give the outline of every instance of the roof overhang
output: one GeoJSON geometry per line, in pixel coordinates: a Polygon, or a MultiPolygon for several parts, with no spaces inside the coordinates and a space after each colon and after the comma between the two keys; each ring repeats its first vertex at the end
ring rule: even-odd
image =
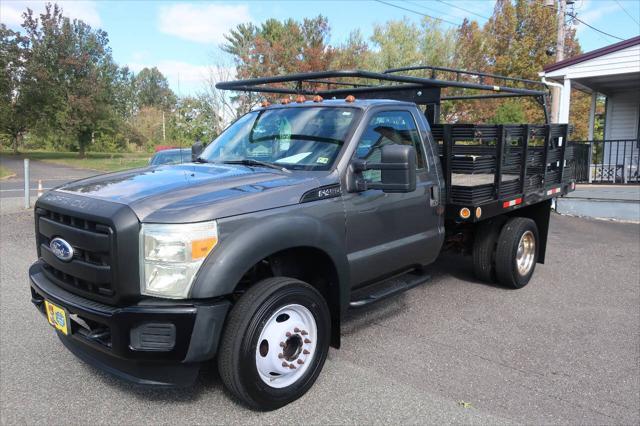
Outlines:
{"type": "Polygon", "coordinates": [[[586,92],[597,92],[606,94],[617,91],[626,90],[640,90],[640,36],[630,39],[547,66],[539,75],[550,81],[562,82],[566,79],[571,79],[573,87],[586,92]]]}

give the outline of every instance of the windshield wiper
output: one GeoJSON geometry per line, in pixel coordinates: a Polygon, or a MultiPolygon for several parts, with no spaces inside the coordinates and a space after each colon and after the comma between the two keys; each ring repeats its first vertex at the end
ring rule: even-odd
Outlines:
{"type": "Polygon", "coordinates": [[[239,164],[249,166],[260,166],[274,169],[282,171],[287,173],[291,173],[291,171],[282,166],[272,163],[262,161],[253,159],[242,159],[240,160],[230,160],[222,161],[222,163],[227,164],[239,164]]]}

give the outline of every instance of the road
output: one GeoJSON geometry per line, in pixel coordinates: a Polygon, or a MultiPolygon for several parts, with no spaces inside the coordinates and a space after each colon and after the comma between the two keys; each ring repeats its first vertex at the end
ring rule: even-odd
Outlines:
{"type": "Polygon", "coordinates": [[[234,402],[223,388],[214,368],[204,371],[195,387],[181,390],[163,390],[134,387],[85,365],[64,349],[46,320],[31,306],[26,274],[29,264],[35,260],[32,212],[5,206],[0,209],[0,424],[28,423],[154,424],[179,423],[301,423],[320,424],[357,423],[468,423],[497,424],[510,423],[638,424],[640,420],[640,282],[640,227],[633,224],[603,222],[553,215],[547,265],[539,265],[530,286],[516,291],[475,282],[468,259],[447,255],[431,268],[432,281],[379,304],[350,313],[342,329],[343,348],[331,351],[319,381],[303,398],[280,410],[267,413],[252,412],[234,402]]]}
{"type": "MultiPolygon", "coordinates": [[[[30,190],[35,191],[33,195],[37,192],[38,182],[40,180],[44,190],[49,189],[70,181],[102,173],[94,170],[81,169],[45,162],[32,160],[30,163],[30,190]]],[[[0,198],[24,197],[24,173],[23,158],[14,156],[0,156],[0,164],[15,173],[14,177],[0,180],[0,198]]]]}

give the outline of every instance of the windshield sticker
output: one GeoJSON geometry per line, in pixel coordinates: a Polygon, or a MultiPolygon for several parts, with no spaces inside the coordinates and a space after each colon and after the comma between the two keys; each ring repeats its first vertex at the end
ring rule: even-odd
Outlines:
{"type": "Polygon", "coordinates": [[[329,160],[329,158],[327,157],[319,157],[316,161],[317,163],[322,164],[327,164],[329,160]]]}
{"type": "Polygon", "coordinates": [[[352,114],[352,112],[348,111],[343,111],[342,114],[344,116],[351,116],[352,114]]]}
{"type": "Polygon", "coordinates": [[[305,152],[282,158],[274,162],[279,163],[291,163],[295,164],[299,162],[311,154],[311,152],[305,152]]]}

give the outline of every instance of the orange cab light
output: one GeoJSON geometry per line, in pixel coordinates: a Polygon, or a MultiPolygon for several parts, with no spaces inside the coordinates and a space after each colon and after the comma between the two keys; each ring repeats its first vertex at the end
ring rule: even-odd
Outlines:
{"type": "Polygon", "coordinates": [[[264,100],[261,104],[261,106],[265,108],[271,105],[271,104],[268,100],[264,100]]]}
{"type": "Polygon", "coordinates": [[[322,102],[323,100],[322,96],[318,95],[315,95],[313,99],[313,102],[319,103],[317,102],[322,102]]]}
{"type": "Polygon", "coordinates": [[[290,103],[290,99],[288,98],[284,98],[281,100],[281,104],[287,105],[286,104],[290,103]]]}
{"type": "Polygon", "coordinates": [[[351,103],[355,101],[357,99],[352,95],[348,95],[345,99],[346,102],[351,103]]]}
{"type": "Polygon", "coordinates": [[[296,102],[299,103],[304,103],[306,101],[306,97],[302,95],[298,95],[296,98],[296,102]]]}

